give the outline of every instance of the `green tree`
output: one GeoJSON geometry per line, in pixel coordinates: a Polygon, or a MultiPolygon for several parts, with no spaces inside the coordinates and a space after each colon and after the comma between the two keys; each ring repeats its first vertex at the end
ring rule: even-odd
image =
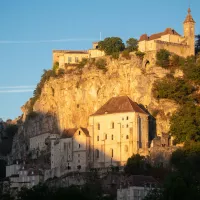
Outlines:
{"type": "Polygon", "coordinates": [[[170,63],[170,52],[164,49],[161,49],[161,50],[157,52],[156,57],[156,64],[164,68],[168,68],[170,63]]]}
{"type": "Polygon", "coordinates": [[[112,55],[116,53],[118,53],[124,50],[125,48],[125,46],[121,38],[117,37],[107,37],[109,38],[105,38],[102,42],[101,40],[98,45],[99,45],[99,49],[104,51],[106,55],[112,55]]]}
{"type": "Polygon", "coordinates": [[[134,38],[129,38],[126,42],[126,47],[128,51],[132,52],[133,51],[137,51],[138,49],[138,40],[134,38]]]}
{"type": "Polygon", "coordinates": [[[188,141],[200,141],[200,107],[190,103],[187,103],[180,107],[178,111],[174,114],[173,115],[170,120],[170,133],[175,137],[175,141],[179,143],[185,142],[188,141]]]}
{"type": "Polygon", "coordinates": [[[195,50],[196,54],[200,52],[200,34],[199,34],[197,35],[196,35],[195,48],[195,50]]]}

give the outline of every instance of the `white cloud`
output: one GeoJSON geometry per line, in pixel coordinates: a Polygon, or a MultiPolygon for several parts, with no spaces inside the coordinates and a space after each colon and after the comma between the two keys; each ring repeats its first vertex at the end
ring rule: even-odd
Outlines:
{"type": "Polygon", "coordinates": [[[33,89],[16,89],[14,90],[0,90],[0,93],[19,93],[32,92],[35,90],[33,89]]]}

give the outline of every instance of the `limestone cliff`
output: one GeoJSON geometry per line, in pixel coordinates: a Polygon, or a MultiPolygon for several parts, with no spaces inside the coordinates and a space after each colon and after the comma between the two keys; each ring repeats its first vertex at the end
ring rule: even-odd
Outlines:
{"type": "MultiPolygon", "coordinates": [[[[159,136],[161,132],[168,132],[169,126],[169,118],[172,113],[177,107],[174,102],[167,100],[162,100],[158,101],[153,97],[152,88],[154,81],[165,76],[170,72],[155,65],[155,53],[147,53],[144,58],[143,61],[134,54],[132,55],[130,60],[121,57],[117,60],[110,59],[109,57],[104,57],[107,61],[107,68],[108,70],[105,74],[102,70],[98,70],[94,65],[86,65],[81,71],[77,70],[72,70],[59,78],[52,78],[48,81],[45,84],[40,97],[36,102],[33,108],[35,111],[43,114],[50,113],[53,115],[60,130],[67,128],[80,126],[87,127],[88,117],[113,96],[128,95],[131,99],[139,104],[141,104],[152,114],[156,112],[157,113],[156,120],[157,133],[159,136]],[[150,62],[147,65],[147,60],[150,62]]],[[[22,109],[25,115],[27,114],[27,106],[23,106],[22,109]]],[[[36,132],[40,132],[40,128],[38,128],[36,132]]]]}

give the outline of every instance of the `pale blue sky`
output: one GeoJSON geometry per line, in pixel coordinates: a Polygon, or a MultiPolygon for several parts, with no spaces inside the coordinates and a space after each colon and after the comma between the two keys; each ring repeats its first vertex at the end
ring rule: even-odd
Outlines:
{"type": "MultiPolygon", "coordinates": [[[[32,92],[28,92],[39,82],[43,69],[48,69],[52,67],[52,49],[87,49],[91,47],[92,41],[99,39],[99,33],[102,32],[102,37],[115,36],[119,36],[125,41],[132,36],[137,38],[144,33],[150,34],[163,31],[165,28],[170,27],[182,34],[182,23],[186,16],[189,3],[189,0],[99,0],[75,0],[71,1],[67,0],[0,0],[0,67],[1,71],[0,84],[0,118],[15,118],[21,114],[20,107],[32,96],[32,92]],[[57,42],[51,40],[61,40],[63,39],[67,41],[57,42]],[[22,86],[24,87],[13,88],[17,86],[22,86]],[[68,42],[67,39],[74,39],[68,42]],[[28,89],[24,86],[31,86],[28,89]]],[[[196,33],[200,33],[200,16],[199,12],[200,4],[200,0],[190,0],[191,4],[192,14],[196,22],[196,33]]]]}

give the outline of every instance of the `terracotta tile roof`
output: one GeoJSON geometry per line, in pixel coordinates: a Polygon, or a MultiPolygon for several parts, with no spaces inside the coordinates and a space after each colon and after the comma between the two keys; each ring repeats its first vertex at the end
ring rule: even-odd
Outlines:
{"type": "Polygon", "coordinates": [[[132,101],[128,96],[122,96],[118,97],[114,97],[112,98],[103,105],[100,109],[95,112],[92,116],[108,114],[116,113],[131,112],[135,112],[142,113],[147,115],[147,113],[139,107],[137,103],[132,101]]]}
{"type": "Polygon", "coordinates": [[[167,29],[163,32],[152,34],[151,36],[147,36],[147,34],[145,34],[141,35],[140,40],[138,41],[150,40],[154,40],[160,38],[161,36],[171,34],[172,35],[176,35],[180,36],[180,34],[178,34],[175,30],[170,28],[165,28],[167,29]]]}

